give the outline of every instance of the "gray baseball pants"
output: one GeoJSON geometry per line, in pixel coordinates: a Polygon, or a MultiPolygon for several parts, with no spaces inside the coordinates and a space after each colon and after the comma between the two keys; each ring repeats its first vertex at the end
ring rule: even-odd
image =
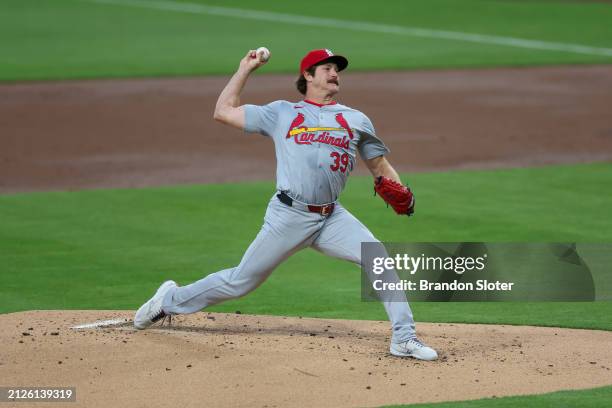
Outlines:
{"type": "MultiPolygon", "coordinates": [[[[244,296],[262,284],[277,266],[294,253],[304,248],[311,247],[325,254],[361,265],[361,242],[378,242],[371,232],[357,219],[338,203],[331,215],[327,216],[294,208],[280,202],[275,194],[270,201],[265,216],[262,228],[243,256],[238,266],[213,273],[189,285],[176,288],[168,292],[163,301],[162,308],[168,314],[189,314],[227,300],[244,296]]],[[[392,341],[398,343],[415,336],[415,326],[412,312],[402,291],[399,298],[382,302],[392,325],[392,341]]]]}

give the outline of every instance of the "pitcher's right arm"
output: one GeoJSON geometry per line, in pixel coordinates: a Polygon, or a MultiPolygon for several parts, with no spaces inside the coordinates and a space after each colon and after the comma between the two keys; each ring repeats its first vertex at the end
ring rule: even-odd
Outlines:
{"type": "Polygon", "coordinates": [[[239,68],[227,84],[221,93],[217,101],[214,113],[214,119],[220,122],[242,130],[245,124],[245,115],[243,107],[240,104],[240,95],[250,74],[255,70],[266,63],[266,61],[262,61],[260,56],[254,50],[250,50],[240,62],[239,68]]]}

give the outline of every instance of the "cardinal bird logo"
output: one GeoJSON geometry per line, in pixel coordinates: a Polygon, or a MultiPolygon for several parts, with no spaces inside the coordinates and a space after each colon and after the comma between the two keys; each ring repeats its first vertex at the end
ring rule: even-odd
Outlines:
{"type": "Polygon", "coordinates": [[[342,113],[337,113],[339,114],[336,114],[335,118],[337,122],[342,128],[346,130],[348,134],[350,139],[353,139],[353,134],[346,120],[343,116],[342,113]]]}
{"type": "Polygon", "coordinates": [[[342,127],[311,127],[303,126],[305,119],[305,115],[299,112],[292,122],[286,135],[286,139],[293,138],[296,144],[303,145],[310,145],[314,143],[320,143],[349,149],[349,139],[353,139],[353,133],[344,117],[340,113],[335,116],[336,120],[342,127]],[[347,132],[348,136],[334,136],[329,132],[337,132],[342,131],[347,132]]]}
{"type": "Polygon", "coordinates": [[[293,120],[287,133],[286,138],[290,138],[292,135],[291,136],[291,131],[299,127],[304,123],[305,119],[304,115],[302,113],[298,113],[296,117],[293,120]]]}

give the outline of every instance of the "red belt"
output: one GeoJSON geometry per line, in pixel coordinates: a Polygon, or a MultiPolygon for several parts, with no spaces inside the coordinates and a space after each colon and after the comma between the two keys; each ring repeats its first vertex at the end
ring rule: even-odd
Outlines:
{"type": "Polygon", "coordinates": [[[325,216],[330,215],[334,210],[335,206],[334,202],[330,204],[320,206],[314,205],[308,205],[308,210],[311,212],[318,213],[321,215],[325,216]]]}
{"type": "Polygon", "coordinates": [[[280,192],[282,193],[277,194],[277,198],[283,203],[289,206],[303,209],[312,212],[317,213],[323,216],[328,216],[332,214],[335,207],[335,203],[326,204],[324,205],[313,205],[303,204],[298,202],[294,200],[284,192],[280,192]]]}

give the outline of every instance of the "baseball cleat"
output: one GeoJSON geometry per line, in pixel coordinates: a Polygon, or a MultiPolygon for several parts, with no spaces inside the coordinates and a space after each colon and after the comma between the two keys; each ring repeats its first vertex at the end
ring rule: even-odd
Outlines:
{"type": "Polygon", "coordinates": [[[412,357],[421,360],[425,360],[429,361],[436,360],[438,356],[437,352],[432,348],[427,346],[415,337],[400,343],[391,343],[390,349],[390,353],[395,356],[402,357],[412,357]]]}
{"type": "Polygon", "coordinates": [[[167,292],[171,289],[177,287],[176,281],[168,280],[161,285],[152,298],[142,305],[135,314],[134,321],[134,327],[141,330],[145,329],[160,320],[168,316],[162,309],[162,302],[167,292]]]}

